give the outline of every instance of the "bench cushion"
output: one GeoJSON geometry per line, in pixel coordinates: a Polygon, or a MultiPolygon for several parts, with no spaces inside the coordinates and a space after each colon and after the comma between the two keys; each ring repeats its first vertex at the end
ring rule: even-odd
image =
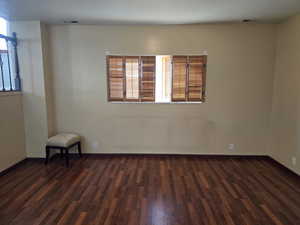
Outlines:
{"type": "Polygon", "coordinates": [[[68,147],[75,143],[80,141],[80,136],[76,134],[68,133],[60,133],[48,139],[47,144],[47,146],[65,147],[68,147]]]}

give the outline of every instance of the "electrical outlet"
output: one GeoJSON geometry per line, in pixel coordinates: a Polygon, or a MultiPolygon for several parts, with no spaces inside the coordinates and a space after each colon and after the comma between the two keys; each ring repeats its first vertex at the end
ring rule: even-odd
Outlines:
{"type": "Polygon", "coordinates": [[[295,166],[296,166],[296,157],[292,157],[292,165],[295,166]]]}
{"type": "Polygon", "coordinates": [[[233,144],[229,144],[228,147],[229,150],[234,150],[235,149],[235,145],[233,144]]]}

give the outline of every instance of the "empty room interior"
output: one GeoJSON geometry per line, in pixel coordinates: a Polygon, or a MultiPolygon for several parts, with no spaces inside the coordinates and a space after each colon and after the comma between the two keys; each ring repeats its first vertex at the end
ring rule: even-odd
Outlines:
{"type": "Polygon", "coordinates": [[[184,0],[151,0],[84,0],[0,0],[0,225],[300,225],[300,0],[295,0],[184,0]]]}

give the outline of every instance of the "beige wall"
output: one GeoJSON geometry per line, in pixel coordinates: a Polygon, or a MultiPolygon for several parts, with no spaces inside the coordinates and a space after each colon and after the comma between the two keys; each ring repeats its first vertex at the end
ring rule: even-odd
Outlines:
{"type": "Polygon", "coordinates": [[[271,156],[283,164],[299,174],[300,174],[300,95],[300,74],[299,70],[300,56],[300,15],[291,18],[287,21],[279,25],[277,30],[278,36],[276,55],[275,74],[273,102],[271,121],[272,126],[271,149],[271,156]],[[292,164],[292,157],[297,158],[297,165],[292,164]]]}
{"type": "Polygon", "coordinates": [[[24,140],[21,95],[0,96],[0,106],[5,108],[5,112],[12,120],[11,132],[3,132],[10,120],[1,120],[1,141],[1,146],[0,171],[25,158],[24,147],[26,141],[27,157],[42,157],[44,153],[44,144],[48,136],[61,131],[77,132],[84,137],[84,151],[92,153],[152,153],[241,154],[270,155],[294,171],[300,173],[299,131],[299,85],[298,66],[300,47],[300,16],[292,18],[280,25],[254,24],[159,26],[75,26],[59,25],[43,26],[37,21],[12,23],[12,31],[17,31],[20,42],[19,49],[21,70],[23,81],[23,98],[26,136],[24,140]],[[207,102],[203,104],[182,105],[174,104],[113,104],[106,101],[106,85],[105,54],[106,50],[113,54],[197,54],[208,51],[207,102]],[[235,144],[236,148],[232,151],[228,150],[229,143],[235,144]],[[12,143],[10,134],[14,134],[16,129],[16,141],[12,143]],[[292,165],[292,156],[297,159],[298,165],[292,165]],[[9,154],[2,152],[7,148],[11,149],[9,154]]]}
{"type": "Polygon", "coordinates": [[[255,24],[160,26],[80,26],[53,25],[46,27],[37,21],[12,23],[12,31],[17,31],[20,42],[19,48],[21,72],[23,80],[23,99],[25,123],[25,139],[23,125],[21,95],[0,96],[0,107],[5,109],[1,122],[0,171],[25,158],[24,146],[26,141],[27,157],[42,157],[44,153],[44,144],[48,136],[56,132],[66,131],[80,133],[84,138],[84,151],[92,153],[156,153],[241,154],[270,155],[294,171],[300,173],[299,131],[299,85],[298,66],[300,47],[300,16],[296,16],[279,25],[255,24]],[[207,102],[203,104],[182,105],[174,104],[113,104],[106,101],[106,84],[105,51],[123,54],[196,54],[208,52],[207,102]],[[235,151],[227,150],[230,143],[236,144],[235,151]],[[292,156],[297,159],[298,165],[292,165],[292,156]],[[9,154],[4,153],[3,149],[10,149],[9,154]],[[4,133],[11,121],[13,125],[4,133]]]}
{"type": "Polygon", "coordinates": [[[190,153],[209,154],[249,154],[262,155],[267,154],[267,139],[269,131],[269,117],[271,109],[274,58],[275,54],[275,25],[253,24],[231,24],[227,25],[194,25],[172,26],[121,26],[53,25],[49,27],[49,41],[51,73],[53,77],[54,111],[55,116],[54,123],[57,132],[76,132],[84,136],[84,151],[91,153],[179,153],[186,154],[190,153]],[[105,51],[123,54],[200,54],[207,50],[208,56],[207,93],[207,102],[203,104],[113,104],[106,101],[106,86],[105,51]],[[229,151],[228,146],[231,142],[236,145],[235,151],[229,151]]]}
{"type": "Polygon", "coordinates": [[[22,160],[26,158],[25,146],[24,129],[24,123],[22,105],[22,95],[18,94],[10,93],[0,93],[0,110],[1,114],[0,119],[0,172],[4,170],[22,160]]]}
{"type": "Polygon", "coordinates": [[[47,108],[45,84],[45,78],[43,56],[41,23],[38,21],[19,21],[10,23],[10,32],[16,32],[18,37],[18,48],[20,67],[20,72],[22,80],[23,104],[24,114],[26,147],[27,157],[43,157],[45,152],[44,147],[46,141],[48,137],[48,127],[47,108]]]}

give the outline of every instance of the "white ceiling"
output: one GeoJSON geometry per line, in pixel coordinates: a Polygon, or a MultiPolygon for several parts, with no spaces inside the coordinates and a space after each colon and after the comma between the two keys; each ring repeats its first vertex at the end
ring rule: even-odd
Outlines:
{"type": "Polygon", "coordinates": [[[202,23],[224,22],[239,21],[245,19],[252,19],[261,21],[276,22],[281,20],[300,11],[300,0],[0,0],[0,16],[10,20],[39,20],[50,23],[61,23],[65,20],[78,20],[82,23],[95,24],[173,24],[202,23]]]}

